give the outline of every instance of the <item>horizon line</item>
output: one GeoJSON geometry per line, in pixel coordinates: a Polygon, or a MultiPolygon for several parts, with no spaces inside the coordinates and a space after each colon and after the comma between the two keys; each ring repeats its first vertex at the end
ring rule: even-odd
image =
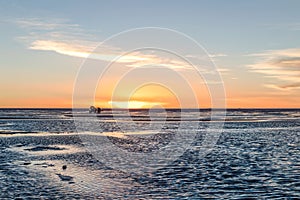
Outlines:
{"type": "MultiPolygon", "coordinates": [[[[177,110],[181,109],[182,110],[195,109],[199,109],[199,110],[203,109],[208,110],[206,109],[224,110],[224,109],[227,110],[235,109],[236,110],[241,109],[239,110],[248,109],[300,109],[300,107],[287,107],[283,108],[277,107],[269,107],[264,108],[258,107],[251,107],[253,108],[247,107],[238,107],[220,108],[213,108],[209,107],[199,108],[182,108],[177,107],[173,108],[100,108],[103,110],[151,110],[149,109],[158,110],[177,110]]],[[[70,107],[0,107],[0,109],[89,109],[89,107],[74,108],[70,107]]]]}

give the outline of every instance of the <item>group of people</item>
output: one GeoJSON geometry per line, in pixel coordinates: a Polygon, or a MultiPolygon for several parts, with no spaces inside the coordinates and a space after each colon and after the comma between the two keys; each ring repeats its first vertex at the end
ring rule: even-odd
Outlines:
{"type": "Polygon", "coordinates": [[[89,111],[89,113],[97,113],[97,114],[101,113],[102,109],[101,111],[101,108],[97,107],[97,108],[93,106],[90,106],[89,111]]]}

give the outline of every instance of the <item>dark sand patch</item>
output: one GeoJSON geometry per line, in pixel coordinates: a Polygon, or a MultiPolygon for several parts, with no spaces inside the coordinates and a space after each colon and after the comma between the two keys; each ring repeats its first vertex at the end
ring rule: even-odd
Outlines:
{"type": "Polygon", "coordinates": [[[40,151],[55,150],[66,150],[66,148],[57,147],[55,146],[56,147],[46,146],[36,146],[36,147],[25,149],[23,150],[30,151],[40,151]]]}
{"type": "Polygon", "coordinates": [[[60,174],[56,174],[60,179],[62,181],[72,181],[73,179],[73,177],[71,176],[64,175],[60,174]]]}

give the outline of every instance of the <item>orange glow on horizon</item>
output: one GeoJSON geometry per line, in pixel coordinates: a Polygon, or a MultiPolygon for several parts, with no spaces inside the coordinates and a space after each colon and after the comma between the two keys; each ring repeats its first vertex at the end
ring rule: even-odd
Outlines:
{"type": "Polygon", "coordinates": [[[123,92],[119,93],[119,90],[115,91],[110,99],[97,98],[96,104],[103,107],[116,108],[150,108],[154,107],[173,108],[179,108],[180,104],[175,94],[174,94],[168,89],[160,85],[152,84],[138,88],[130,97],[130,92],[123,93],[123,92]]]}
{"type": "MultiPolygon", "coordinates": [[[[271,97],[234,98],[233,98],[228,97],[227,104],[226,108],[300,108],[299,103],[297,98],[287,100],[283,98],[281,99],[275,99],[271,97]]],[[[15,99],[9,100],[9,103],[3,100],[0,100],[0,108],[72,108],[72,102],[71,97],[65,99],[59,98],[55,98],[49,99],[39,98],[15,99]]],[[[160,105],[165,108],[182,108],[173,104],[166,105],[162,105],[158,102],[144,101],[137,101],[130,104],[130,108],[136,107],[147,108],[152,108],[153,106],[160,105]],[[135,104],[140,106],[134,106],[135,104]]],[[[98,106],[102,108],[115,108],[122,107],[124,106],[118,106],[112,107],[108,99],[107,100],[95,102],[95,106],[98,106]]],[[[93,103],[86,103],[86,106],[82,106],[82,108],[88,108],[93,103]]],[[[121,103],[121,105],[125,105],[127,104],[121,101],[116,104],[121,103]]],[[[199,106],[199,108],[211,108],[206,106],[199,106]]],[[[190,108],[188,107],[181,107],[184,108],[190,108]]]]}

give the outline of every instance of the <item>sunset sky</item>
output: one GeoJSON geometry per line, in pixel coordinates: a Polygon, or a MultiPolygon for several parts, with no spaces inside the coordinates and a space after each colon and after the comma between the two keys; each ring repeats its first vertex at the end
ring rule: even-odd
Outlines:
{"type": "MultiPolygon", "coordinates": [[[[113,64],[95,86],[95,101],[86,100],[82,92],[82,107],[93,105],[104,107],[127,107],[126,101],[130,100],[129,107],[195,107],[195,102],[191,99],[195,98],[201,107],[211,107],[210,92],[219,93],[212,88],[209,92],[205,81],[195,75],[195,71],[181,59],[163,52],[145,51],[125,52],[134,40],[123,40],[111,45],[107,45],[98,52],[92,52],[101,42],[114,35],[126,30],[145,27],[158,27],[175,30],[194,39],[208,52],[207,59],[211,59],[216,64],[216,70],[221,76],[226,94],[227,108],[300,108],[300,0],[283,0],[279,1],[265,0],[240,1],[236,0],[184,1],[78,1],[74,0],[56,1],[29,1],[0,0],[0,28],[1,32],[0,43],[0,107],[49,107],[53,108],[72,107],[73,91],[77,76],[83,65],[88,64],[86,57],[94,55],[93,61],[100,68],[122,54],[113,64]],[[190,81],[187,85],[178,74],[184,75],[190,81]],[[136,69],[124,77],[124,73],[132,69],[136,69]],[[142,84],[145,80],[153,84],[142,84]],[[183,98],[183,103],[179,102],[178,98],[183,98]],[[168,89],[167,85],[172,85],[172,89],[168,89]],[[152,65],[145,69],[144,65],[152,65]]],[[[175,49],[181,50],[190,47],[181,41],[174,44],[158,33],[157,40],[161,45],[173,45],[175,49]]],[[[142,37],[154,37],[147,30],[142,37]]],[[[182,56],[198,56],[186,53],[182,56]]]]}

